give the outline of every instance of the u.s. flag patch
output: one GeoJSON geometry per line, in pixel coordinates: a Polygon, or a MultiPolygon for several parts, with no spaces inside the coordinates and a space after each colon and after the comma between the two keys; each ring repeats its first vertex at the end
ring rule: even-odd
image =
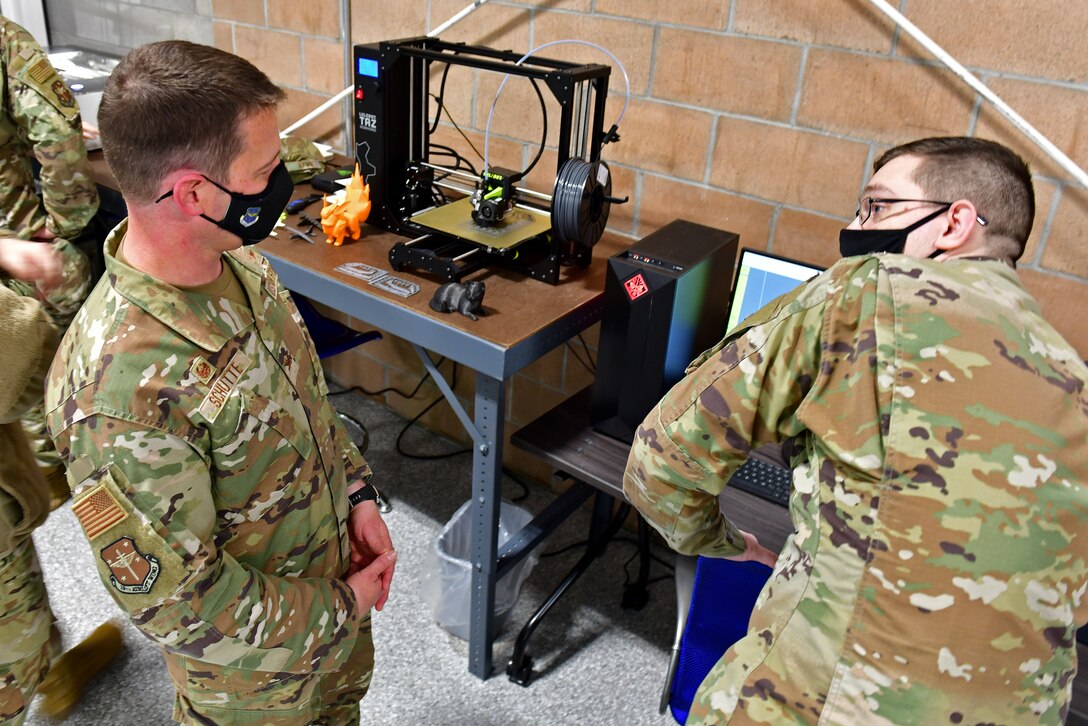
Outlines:
{"type": "Polygon", "coordinates": [[[28,75],[37,83],[42,84],[52,76],[55,70],[46,58],[42,58],[28,69],[28,75]]]}
{"type": "Polygon", "coordinates": [[[104,484],[100,484],[79,500],[72,505],[72,509],[84,530],[88,539],[91,540],[127,518],[127,514],[104,484]]]}

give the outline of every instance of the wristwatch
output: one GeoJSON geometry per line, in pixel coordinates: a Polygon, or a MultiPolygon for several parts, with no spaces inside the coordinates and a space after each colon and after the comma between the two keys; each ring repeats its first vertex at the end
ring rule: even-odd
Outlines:
{"type": "Polygon", "coordinates": [[[377,489],[373,485],[368,482],[361,488],[353,492],[348,495],[349,503],[350,507],[352,508],[365,501],[377,501],[380,496],[377,489]]]}

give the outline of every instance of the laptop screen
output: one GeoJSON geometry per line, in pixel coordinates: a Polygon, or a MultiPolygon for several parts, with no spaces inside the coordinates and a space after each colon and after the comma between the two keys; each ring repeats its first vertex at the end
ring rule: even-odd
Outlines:
{"type": "Polygon", "coordinates": [[[727,330],[731,331],[736,325],[774,299],[792,290],[799,285],[823,271],[822,267],[746,248],[741,251],[735,285],[731,299],[727,330]]]}

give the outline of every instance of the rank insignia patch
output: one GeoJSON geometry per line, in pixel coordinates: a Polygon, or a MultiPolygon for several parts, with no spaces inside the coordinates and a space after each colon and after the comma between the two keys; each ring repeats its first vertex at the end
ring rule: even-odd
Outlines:
{"type": "Polygon", "coordinates": [[[150,591],[160,572],[159,562],[154,556],[140,552],[131,537],[120,538],[102,549],[99,554],[111,571],[110,583],[119,591],[126,594],[145,594],[150,591]]]}
{"type": "Polygon", "coordinates": [[[265,258],[262,262],[262,277],[266,292],[273,297],[277,295],[277,285],[278,277],[265,258]]]}
{"type": "Polygon", "coordinates": [[[84,530],[88,539],[92,540],[113,526],[127,518],[127,514],[104,485],[99,485],[72,505],[72,509],[84,530]]]}
{"type": "Polygon", "coordinates": [[[208,384],[211,380],[215,372],[215,368],[206,360],[202,357],[198,356],[193,362],[190,370],[193,376],[199,380],[204,384],[208,384]]]}

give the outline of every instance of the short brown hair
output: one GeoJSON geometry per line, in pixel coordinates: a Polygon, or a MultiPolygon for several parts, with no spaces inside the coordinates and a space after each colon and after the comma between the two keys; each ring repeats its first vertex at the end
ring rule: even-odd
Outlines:
{"type": "Polygon", "coordinates": [[[1034,191],[1029,168],[1024,160],[1005,146],[985,139],[964,137],[933,137],[919,140],[890,149],[873,164],[874,173],[894,158],[908,155],[921,157],[922,161],[914,173],[914,182],[920,186],[928,198],[949,202],[965,199],[972,203],[987,223],[984,230],[988,251],[997,256],[1018,260],[1022,255],[1033,224],[1035,209],[1034,191]]]}
{"type": "Polygon", "coordinates": [[[103,151],[123,195],[131,202],[149,203],[157,196],[162,179],[176,169],[190,167],[206,174],[224,184],[231,164],[244,147],[238,133],[239,123],[260,110],[273,109],[286,95],[259,70],[245,59],[212,47],[183,41],[165,41],[143,45],[127,54],[112,73],[105,87],[98,115],[103,151]]]}

